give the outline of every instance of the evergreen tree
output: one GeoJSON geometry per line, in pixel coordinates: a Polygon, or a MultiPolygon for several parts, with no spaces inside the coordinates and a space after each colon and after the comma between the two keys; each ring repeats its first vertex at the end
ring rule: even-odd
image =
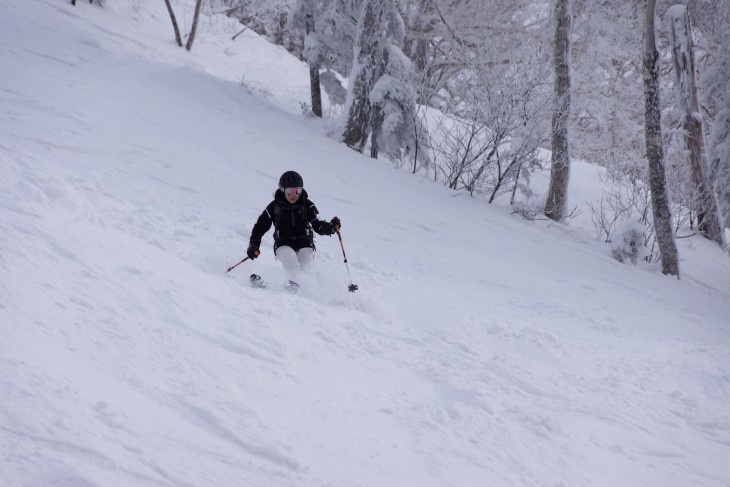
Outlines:
{"type": "MultiPolygon", "coordinates": [[[[376,133],[374,139],[375,149],[370,155],[377,156],[377,149],[382,140],[384,124],[388,115],[388,130],[397,129],[396,117],[390,117],[396,110],[398,103],[408,104],[403,97],[407,95],[407,90],[396,90],[397,81],[407,84],[407,76],[402,71],[410,64],[405,62],[400,46],[404,36],[404,25],[394,0],[366,0],[358,24],[358,32],[346,106],[347,118],[342,140],[351,148],[362,152],[374,129],[376,133]],[[371,100],[371,95],[378,82],[388,72],[392,78],[384,80],[375,96],[371,100]],[[399,96],[394,96],[397,91],[399,96]]],[[[389,141],[398,140],[386,133],[389,141]]],[[[391,154],[393,149],[389,147],[391,154]]]]}
{"type": "Polygon", "coordinates": [[[412,157],[415,169],[420,161],[424,167],[429,163],[425,151],[418,152],[418,147],[426,145],[425,132],[417,113],[416,95],[411,82],[411,62],[402,51],[392,44],[385,48],[382,60],[382,75],[374,85],[369,98],[374,110],[371,150],[371,156],[376,158],[380,150],[394,161],[400,161],[407,157],[412,157]]]}

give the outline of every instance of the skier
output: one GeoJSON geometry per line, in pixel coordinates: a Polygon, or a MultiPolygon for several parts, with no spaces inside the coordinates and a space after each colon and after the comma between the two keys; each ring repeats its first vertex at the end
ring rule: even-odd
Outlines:
{"type": "MultiPolygon", "coordinates": [[[[315,251],[313,230],[320,235],[334,235],[341,225],[340,219],[336,216],[329,222],[319,220],[317,207],[308,197],[307,192],[303,189],[303,178],[296,171],[287,171],[280,176],[278,189],[274,192],[274,199],[262,212],[252,230],[246,255],[251,259],[258,258],[262,236],[274,225],[274,251],[276,259],[280,261],[289,279],[288,289],[295,292],[299,285],[294,281],[299,271],[311,265],[315,251]]],[[[260,276],[252,273],[251,281],[254,286],[264,286],[260,276]]]]}

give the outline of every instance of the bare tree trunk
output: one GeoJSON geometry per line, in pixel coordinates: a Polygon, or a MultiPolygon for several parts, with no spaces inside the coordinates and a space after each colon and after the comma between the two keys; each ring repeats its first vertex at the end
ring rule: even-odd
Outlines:
{"type": "Polygon", "coordinates": [[[555,110],[552,120],[552,140],[551,175],[548,195],[545,207],[545,215],[552,220],[559,221],[565,217],[570,169],[568,129],[571,97],[570,58],[570,38],[572,22],[571,5],[571,0],[555,0],[555,16],[556,26],[554,46],[554,56],[555,78],[554,86],[555,96],[555,110]]]}
{"type": "Polygon", "coordinates": [[[321,87],[320,82],[320,74],[318,65],[310,65],[309,69],[310,75],[310,86],[312,109],[313,114],[318,117],[322,118],[323,115],[322,108],[321,87]]]}
{"type": "Polygon", "coordinates": [[[194,14],[193,22],[186,46],[186,51],[191,51],[192,47],[195,37],[201,9],[202,7],[203,0],[197,0],[195,9],[194,14]]]}
{"type": "Polygon", "coordinates": [[[693,181],[699,194],[698,227],[702,235],[724,246],[724,237],[720,222],[717,199],[708,182],[708,168],[706,155],[703,124],[700,113],[701,109],[699,105],[695,70],[693,46],[691,35],[691,25],[688,10],[684,5],[675,5],[670,8],[671,26],[673,42],[674,65],[680,92],[681,107],[683,111],[683,126],[690,162],[693,181]]]}
{"type": "MultiPolygon", "coordinates": [[[[379,145],[382,132],[385,115],[382,104],[371,104],[370,126],[371,138],[371,152],[370,157],[374,159],[378,158],[380,148],[379,145]]],[[[377,73],[375,78],[380,78],[385,71],[388,61],[389,55],[387,50],[384,50],[380,60],[377,73]]]]}
{"type": "Polygon", "coordinates": [[[241,35],[241,34],[247,30],[248,30],[248,27],[244,27],[243,29],[238,32],[233,36],[232,36],[231,40],[236,40],[237,37],[241,35]]]}
{"type": "Polygon", "coordinates": [[[419,105],[416,105],[417,107],[415,112],[412,112],[412,116],[414,133],[414,145],[413,168],[413,174],[416,174],[418,158],[419,147],[420,143],[419,132],[418,115],[419,105]]]}
{"type": "MultiPolygon", "coordinates": [[[[322,116],[322,103],[320,77],[320,68],[318,60],[307,60],[309,64],[310,82],[311,104],[314,115],[321,118],[322,116]]],[[[314,20],[311,14],[306,14],[305,27],[307,35],[315,31],[315,25],[314,20]]]]}
{"type": "Polygon", "coordinates": [[[179,29],[173,9],[171,5],[170,0],[165,0],[165,3],[173,25],[176,41],[178,46],[182,47],[182,42],[179,29]]]}
{"type": "Polygon", "coordinates": [[[370,157],[376,159],[378,158],[379,150],[379,139],[382,132],[382,127],[384,119],[384,114],[382,108],[377,105],[372,106],[371,119],[371,146],[370,157]]]}
{"type": "Polygon", "coordinates": [[[343,141],[350,147],[358,151],[362,152],[370,134],[370,124],[371,106],[367,97],[369,92],[367,88],[367,81],[359,77],[354,80],[353,98],[352,103],[348,112],[348,117],[343,137],[343,141]]]}
{"type": "Polygon", "coordinates": [[[651,193],[654,228],[661,256],[662,272],[667,275],[679,276],[678,254],[671,224],[671,214],[669,200],[667,192],[661,131],[661,114],[659,102],[659,83],[658,79],[659,55],[656,49],[655,28],[655,20],[656,0],[644,0],[645,13],[644,26],[644,52],[643,69],[645,100],[645,136],[647,156],[649,168],[649,181],[651,193]]]}
{"type": "Polygon", "coordinates": [[[513,189],[511,193],[510,202],[510,206],[514,206],[515,199],[520,177],[522,168],[522,164],[520,164],[517,169],[517,172],[515,178],[513,189]]]}

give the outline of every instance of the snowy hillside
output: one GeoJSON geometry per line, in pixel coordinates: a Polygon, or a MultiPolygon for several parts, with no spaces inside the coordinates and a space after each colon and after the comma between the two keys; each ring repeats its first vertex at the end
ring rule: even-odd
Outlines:
{"type": "MultiPolygon", "coordinates": [[[[249,32],[231,41],[237,27],[224,17],[205,18],[191,54],[176,46],[164,2],[108,0],[105,8],[59,0],[0,0],[0,332],[0,486],[253,486],[258,487],[729,486],[730,477],[730,260],[719,248],[699,238],[679,240],[681,281],[663,276],[656,266],[626,266],[613,260],[606,245],[594,239],[586,216],[562,225],[525,221],[506,208],[464,195],[356,153],[326,136],[328,123],[304,118],[298,111],[308,92],[307,66],[249,32]],[[224,272],[244,256],[252,225],[270,199],[282,171],[297,170],[325,219],[338,214],[356,293],[346,292],[350,281],[337,238],[318,237],[314,270],[303,276],[297,296],[278,289],[282,276],[267,233],[260,258],[224,272]],[[251,271],[265,276],[272,286],[264,291],[247,286],[251,271]]],[[[571,204],[583,207],[599,186],[595,167],[577,163],[571,181],[571,204]]],[[[181,22],[189,24],[192,8],[182,0],[174,4],[181,22]]],[[[536,190],[545,190],[547,174],[534,177],[536,190]]]]}

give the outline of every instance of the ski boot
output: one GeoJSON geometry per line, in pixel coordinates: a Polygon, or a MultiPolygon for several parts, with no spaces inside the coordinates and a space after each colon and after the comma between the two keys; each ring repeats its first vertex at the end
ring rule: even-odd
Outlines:
{"type": "Polygon", "coordinates": [[[250,283],[251,287],[255,288],[260,289],[266,288],[266,284],[263,280],[260,275],[256,274],[251,274],[250,277],[250,283]]]}

